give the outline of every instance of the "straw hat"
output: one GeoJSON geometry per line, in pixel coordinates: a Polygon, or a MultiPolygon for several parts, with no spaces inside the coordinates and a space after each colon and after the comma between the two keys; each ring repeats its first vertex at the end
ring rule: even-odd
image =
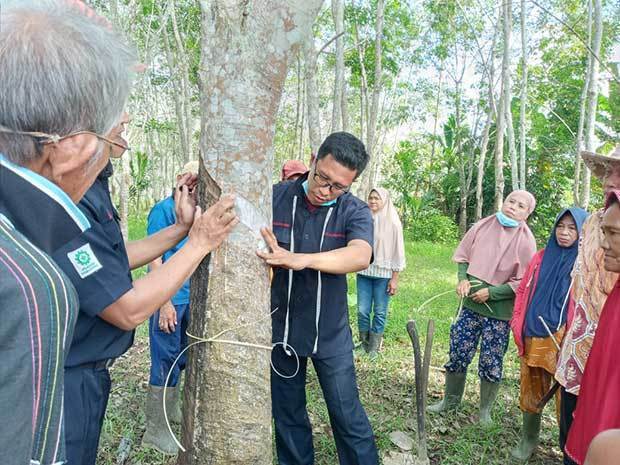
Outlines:
{"type": "Polygon", "coordinates": [[[614,165],[620,165],[620,145],[617,145],[609,154],[605,155],[587,151],[581,151],[581,157],[586,165],[598,179],[603,179],[610,168],[614,165]]]}

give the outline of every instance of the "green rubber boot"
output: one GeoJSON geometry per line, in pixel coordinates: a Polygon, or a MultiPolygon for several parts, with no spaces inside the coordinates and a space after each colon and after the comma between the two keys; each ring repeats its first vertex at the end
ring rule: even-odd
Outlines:
{"type": "Polygon", "coordinates": [[[527,412],[523,412],[523,421],[521,437],[517,446],[511,450],[511,454],[514,458],[525,461],[529,459],[532,455],[539,442],[539,437],[541,426],[541,414],[535,414],[527,412]]]}
{"type": "Polygon", "coordinates": [[[146,417],[146,430],[142,439],[142,446],[153,448],[167,455],[174,455],[178,453],[178,448],[171,435],[166,424],[163,411],[163,387],[157,386],[149,385],[146,401],[145,415],[146,417]]]}
{"type": "Polygon", "coordinates": [[[383,333],[375,333],[371,331],[369,334],[368,353],[369,357],[373,360],[377,358],[379,354],[378,352],[380,348],[382,341],[383,337],[383,333]]]}
{"type": "Polygon", "coordinates": [[[355,348],[356,353],[363,354],[367,353],[368,351],[369,339],[369,331],[361,331],[360,329],[359,334],[360,344],[358,344],[355,348]]]}
{"type": "Polygon", "coordinates": [[[173,387],[168,387],[166,390],[166,411],[169,421],[178,424],[182,422],[181,402],[180,395],[181,392],[178,386],[173,387]]]}
{"type": "Polygon", "coordinates": [[[486,426],[492,424],[491,411],[499,390],[500,382],[494,383],[482,380],[480,382],[480,399],[479,422],[481,425],[486,426]]]}
{"type": "Polygon", "coordinates": [[[445,372],[445,389],[444,398],[439,402],[427,407],[427,412],[432,413],[438,413],[457,409],[461,402],[464,391],[466,378],[466,372],[460,373],[445,372]]]}

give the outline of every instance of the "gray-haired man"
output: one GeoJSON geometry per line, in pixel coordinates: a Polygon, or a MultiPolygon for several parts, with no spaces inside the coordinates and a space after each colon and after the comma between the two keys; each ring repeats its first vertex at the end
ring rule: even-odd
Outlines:
{"type": "MultiPolygon", "coordinates": [[[[221,243],[236,223],[232,197],[223,199],[203,214],[198,206],[187,221],[182,235],[178,228],[167,233],[175,244],[189,232],[188,243],[174,258],[134,284],[130,280],[120,289],[116,280],[120,268],[126,272],[130,263],[147,262],[163,253],[157,247],[142,252],[139,259],[129,260],[123,246],[110,240],[108,233],[115,225],[103,224],[75,206],[105,167],[115,147],[124,148],[117,136],[122,125],[123,109],[131,87],[131,71],[135,65],[133,49],[100,18],[80,2],[56,0],[3,0],[0,12],[0,109],[0,213],[38,248],[48,253],[70,280],[79,297],[80,305],[75,333],[82,336],[78,345],[68,337],[56,348],[55,368],[65,363],[65,414],[68,462],[77,465],[94,465],[101,426],[110,389],[109,366],[116,354],[108,353],[107,340],[87,336],[86,327],[106,327],[123,339],[123,345],[115,347],[122,353],[132,343],[132,330],[172,297],[207,254],[221,243]]],[[[33,421],[60,424],[61,414],[48,416],[40,393],[43,386],[33,383],[34,402],[33,421]]],[[[45,434],[44,441],[62,449],[62,426],[53,437],[45,434]]],[[[33,343],[44,351],[50,351],[49,344],[42,344],[33,325],[33,343]]],[[[55,378],[54,393],[62,393],[62,376],[55,378]]],[[[179,196],[187,200],[188,192],[185,186],[179,196]]],[[[20,310],[11,308],[6,315],[17,315],[20,310]]],[[[40,365],[41,372],[54,367],[40,365]]],[[[63,462],[65,458],[56,456],[55,462],[63,462]]],[[[49,298],[54,299],[54,291],[50,289],[49,298]]]]}

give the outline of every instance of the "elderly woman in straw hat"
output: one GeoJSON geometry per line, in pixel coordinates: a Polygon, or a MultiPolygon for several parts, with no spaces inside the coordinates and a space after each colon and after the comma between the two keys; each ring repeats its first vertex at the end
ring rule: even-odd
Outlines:
{"type": "MultiPolygon", "coordinates": [[[[617,273],[604,269],[604,252],[601,247],[601,225],[604,209],[600,209],[589,217],[583,226],[578,254],[572,273],[572,291],[575,304],[574,319],[565,336],[559,356],[555,377],[561,386],[560,435],[560,445],[563,452],[575,409],[584,371],[594,338],[602,308],[618,277],[617,273]]],[[[610,153],[605,155],[584,151],[581,155],[586,165],[591,169],[593,174],[603,182],[603,187],[606,197],[612,191],[620,188],[620,144],[610,153]]],[[[575,463],[564,453],[564,463],[569,465],[575,463]]]]}

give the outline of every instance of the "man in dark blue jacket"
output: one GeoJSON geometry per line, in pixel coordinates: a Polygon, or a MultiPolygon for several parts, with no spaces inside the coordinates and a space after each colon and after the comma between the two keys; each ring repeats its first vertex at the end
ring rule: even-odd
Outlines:
{"type": "Polygon", "coordinates": [[[277,452],[280,465],[308,465],[314,463],[312,432],[306,409],[305,389],[307,361],[311,358],[319,379],[328,410],[341,465],[378,464],[376,445],[368,419],[359,399],[352,354],[353,344],[348,318],[346,274],[367,268],[371,260],[373,239],[373,222],[368,206],[349,192],[351,185],[367,165],[369,157],[361,141],[345,131],[329,135],[321,146],[309,172],[294,181],[281,183],[273,187],[273,231],[264,229],[262,234],[272,252],[258,252],[259,256],[275,268],[272,286],[272,320],[274,350],[273,363],[279,373],[271,372],[273,414],[275,422],[277,452]]]}

